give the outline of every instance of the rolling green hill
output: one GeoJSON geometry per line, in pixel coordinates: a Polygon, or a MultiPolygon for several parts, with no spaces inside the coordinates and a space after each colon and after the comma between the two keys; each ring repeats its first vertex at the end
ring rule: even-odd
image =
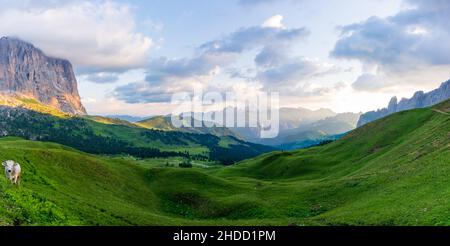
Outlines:
{"type": "Polygon", "coordinates": [[[135,123],[143,127],[150,129],[156,129],[158,130],[173,131],[177,129],[171,124],[170,123],[170,118],[169,118],[166,116],[157,116],[147,119],[135,123]]]}
{"type": "MultiPolygon", "coordinates": [[[[134,123],[141,127],[149,129],[167,131],[178,131],[197,134],[209,134],[220,137],[227,136],[233,136],[231,137],[242,139],[239,135],[235,133],[231,130],[225,127],[207,127],[203,125],[202,127],[185,127],[177,128],[172,125],[170,116],[156,116],[145,120],[134,123]]],[[[188,119],[185,119],[190,125],[201,124],[205,123],[193,119],[193,118],[189,117],[188,119]]]]}
{"type": "Polygon", "coordinates": [[[341,139],[328,145],[290,152],[274,152],[244,161],[235,166],[185,169],[161,165],[165,160],[152,159],[140,161],[129,158],[114,158],[87,154],[58,144],[35,142],[12,138],[0,139],[0,159],[15,159],[23,165],[24,179],[21,187],[13,187],[6,183],[4,176],[0,178],[0,212],[0,224],[41,225],[138,225],[314,225],[450,225],[449,203],[450,199],[450,100],[434,107],[401,112],[371,123],[353,131],[341,139]]]}

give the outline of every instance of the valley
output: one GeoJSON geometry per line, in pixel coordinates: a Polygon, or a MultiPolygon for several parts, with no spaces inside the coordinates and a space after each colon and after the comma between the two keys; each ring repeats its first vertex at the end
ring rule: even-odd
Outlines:
{"type": "Polygon", "coordinates": [[[446,113],[450,112],[450,100],[433,107],[400,112],[368,124],[351,132],[335,142],[321,146],[286,152],[276,151],[226,167],[219,165],[209,167],[197,166],[187,169],[165,165],[163,161],[153,160],[143,161],[121,156],[111,157],[88,154],[62,145],[8,137],[0,139],[0,159],[16,159],[25,168],[23,186],[11,187],[2,175],[0,179],[0,206],[6,208],[0,211],[0,224],[5,225],[292,225],[449,225],[446,201],[450,200],[450,190],[446,185],[449,177],[450,143],[450,117],[446,113]]]}
{"type": "MultiPolygon", "coordinates": [[[[89,116],[71,116],[67,115],[59,116],[19,107],[0,106],[0,127],[2,136],[14,136],[32,140],[48,141],[63,144],[92,154],[115,155],[129,155],[141,158],[162,157],[169,157],[174,156],[214,161],[224,164],[232,164],[237,161],[252,157],[262,153],[274,150],[274,148],[256,144],[248,143],[231,136],[218,137],[210,134],[199,134],[174,131],[166,131],[146,129],[127,122],[89,116]]],[[[42,104],[40,108],[47,108],[42,104]]]]}
{"type": "MultiPolygon", "coordinates": [[[[133,122],[138,126],[154,130],[171,131],[177,131],[202,134],[209,134],[221,137],[224,136],[231,136],[248,142],[270,146],[278,149],[291,150],[309,147],[320,144],[325,141],[332,141],[337,139],[346,133],[356,128],[360,113],[335,113],[328,109],[311,110],[303,108],[279,108],[280,117],[279,121],[280,127],[280,131],[277,137],[262,139],[260,136],[261,127],[248,127],[248,120],[249,111],[235,108],[234,111],[246,115],[246,127],[236,127],[237,123],[235,122],[235,127],[223,127],[223,122],[209,122],[219,124],[219,126],[213,127],[206,127],[204,122],[200,119],[193,117],[194,113],[189,113],[185,120],[192,125],[195,123],[202,123],[202,127],[187,127],[177,128],[172,125],[171,120],[171,116],[154,116],[144,120],[133,122]]],[[[224,123],[226,120],[225,109],[221,111],[206,112],[205,114],[222,115],[224,123]]],[[[113,115],[109,117],[115,118],[113,115]]],[[[118,117],[127,118],[123,116],[118,117]]]]}

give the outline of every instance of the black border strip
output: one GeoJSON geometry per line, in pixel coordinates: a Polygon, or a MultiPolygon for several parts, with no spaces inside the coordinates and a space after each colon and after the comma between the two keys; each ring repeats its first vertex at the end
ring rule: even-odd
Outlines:
{"type": "Polygon", "coordinates": [[[347,243],[351,242],[362,243],[385,243],[424,242],[429,243],[435,241],[445,241],[450,242],[450,227],[201,227],[161,227],[157,226],[155,227],[0,227],[1,243],[8,241],[15,242],[66,242],[76,243],[87,242],[111,242],[118,243],[122,242],[128,245],[132,242],[137,242],[146,244],[159,242],[164,243],[193,243],[202,245],[200,241],[174,241],[174,234],[182,231],[185,233],[207,233],[215,238],[208,238],[203,246],[218,243],[249,244],[257,242],[267,244],[277,244],[281,242],[312,243],[347,243]],[[244,231],[254,232],[275,232],[275,240],[267,240],[263,237],[259,239],[244,240],[232,241],[234,240],[218,241],[217,239],[219,231],[233,232],[238,230],[238,235],[244,231]]]}

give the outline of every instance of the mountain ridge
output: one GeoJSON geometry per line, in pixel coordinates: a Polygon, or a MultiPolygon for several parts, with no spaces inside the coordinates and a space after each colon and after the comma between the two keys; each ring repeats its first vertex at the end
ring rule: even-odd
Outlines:
{"type": "Polygon", "coordinates": [[[423,108],[431,106],[437,104],[446,100],[450,98],[450,80],[442,83],[438,88],[426,93],[422,91],[415,92],[413,96],[408,99],[403,97],[399,102],[396,96],[392,97],[387,107],[375,111],[371,111],[367,112],[361,116],[358,122],[357,127],[359,127],[375,120],[385,117],[394,113],[417,108],[423,108]]]}
{"type": "MultiPolygon", "coordinates": [[[[171,123],[170,116],[154,116],[142,121],[137,122],[134,124],[151,129],[157,129],[165,131],[180,131],[196,133],[203,133],[221,136],[231,136],[251,142],[271,146],[278,148],[289,146],[298,146],[308,147],[324,140],[333,139],[355,128],[361,113],[336,113],[329,109],[323,108],[316,110],[312,110],[300,107],[295,108],[291,107],[284,107],[280,109],[280,131],[277,137],[270,139],[260,139],[260,127],[214,127],[210,128],[204,127],[189,127],[175,128],[171,123]],[[299,146],[296,143],[301,143],[299,146]]],[[[194,121],[200,122],[202,117],[190,111],[186,116],[192,123],[193,117],[197,117],[194,121]]],[[[223,121],[226,121],[224,109],[205,113],[206,114],[224,114],[223,121]]],[[[248,111],[245,113],[248,121],[248,111]]]]}
{"type": "Polygon", "coordinates": [[[86,110],[82,104],[78,91],[77,82],[72,65],[68,60],[46,56],[42,51],[31,44],[16,38],[2,37],[0,40],[0,92],[4,97],[9,96],[20,96],[33,98],[42,103],[60,110],[65,113],[80,115],[86,115],[86,110]]]}

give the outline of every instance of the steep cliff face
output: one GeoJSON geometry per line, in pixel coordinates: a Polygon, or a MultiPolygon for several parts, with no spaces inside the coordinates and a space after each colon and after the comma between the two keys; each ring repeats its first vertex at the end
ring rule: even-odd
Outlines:
{"type": "Polygon", "coordinates": [[[392,98],[387,108],[380,109],[376,111],[371,111],[366,113],[361,116],[358,122],[358,127],[366,124],[370,122],[387,116],[394,113],[402,111],[411,109],[428,107],[446,100],[450,98],[450,79],[449,81],[442,83],[439,88],[427,93],[422,92],[424,91],[419,91],[414,94],[412,98],[408,99],[404,98],[397,103],[397,98],[395,97],[392,98]]]}
{"type": "Polygon", "coordinates": [[[66,113],[83,115],[87,112],[81,103],[77,87],[77,82],[70,62],[66,60],[48,57],[40,50],[34,47],[33,45],[14,38],[4,37],[0,39],[0,90],[2,94],[11,95],[21,95],[33,98],[44,104],[54,107],[66,113]]]}

